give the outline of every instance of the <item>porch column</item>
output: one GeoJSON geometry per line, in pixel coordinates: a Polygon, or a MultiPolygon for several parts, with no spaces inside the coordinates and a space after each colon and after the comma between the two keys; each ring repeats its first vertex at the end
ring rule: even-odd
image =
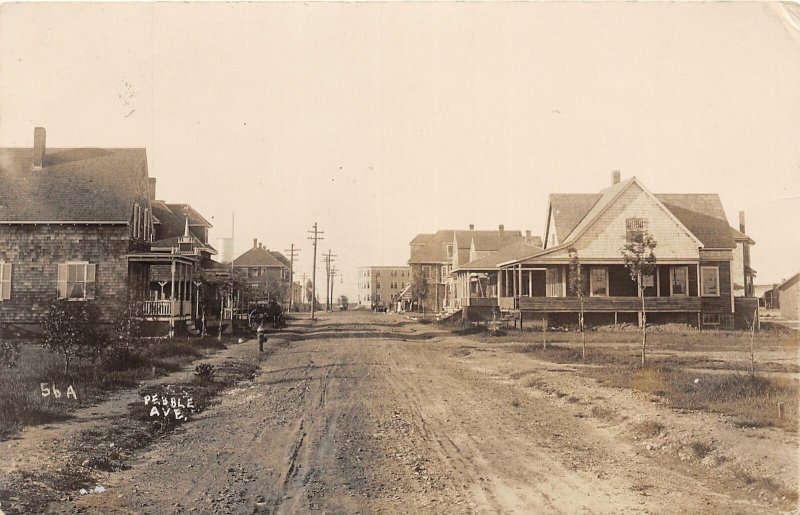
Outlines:
{"type": "Polygon", "coordinates": [[[518,272],[517,276],[519,284],[518,288],[519,296],[520,297],[522,297],[523,290],[522,277],[522,266],[520,263],[518,266],[518,272]]]}
{"type": "Polygon", "coordinates": [[[503,284],[503,270],[502,268],[497,270],[497,294],[498,300],[500,297],[504,297],[503,284]]]}
{"type": "Polygon", "coordinates": [[[517,298],[517,279],[516,274],[515,274],[513,269],[511,270],[512,288],[512,293],[513,297],[517,298]]]}
{"type": "Polygon", "coordinates": [[[175,282],[176,264],[173,259],[171,262],[171,280],[170,303],[170,312],[169,325],[170,323],[169,336],[170,338],[174,337],[174,329],[175,321],[173,315],[173,309],[175,297],[175,282]]]}

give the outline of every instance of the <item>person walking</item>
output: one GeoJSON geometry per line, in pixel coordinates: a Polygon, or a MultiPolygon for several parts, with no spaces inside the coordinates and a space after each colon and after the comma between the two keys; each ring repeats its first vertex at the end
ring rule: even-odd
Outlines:
{"type": "Polygon", "coordinates": [[[264,352],[264,343],[267,339],[267,327],[264,316],[262,317],[259,325],[257,329],[257,334],[259,346],[259,352],[264,352]]]}

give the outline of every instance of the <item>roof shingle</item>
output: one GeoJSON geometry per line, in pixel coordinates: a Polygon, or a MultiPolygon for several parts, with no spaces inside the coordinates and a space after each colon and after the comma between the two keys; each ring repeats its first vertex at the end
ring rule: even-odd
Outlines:
{"type": "Polygon", "coordinates": [[[132,217],[133,204],[136,199],[147,199],[147,174],[146,153],[144,148],[121,148],[111,149],[83,148],[67,149],[51,148],[47,150],[41,171],[32,169],[32,150],[28,148],[0,148],[0,222],[101,222],[128,223],[132,217]]]}

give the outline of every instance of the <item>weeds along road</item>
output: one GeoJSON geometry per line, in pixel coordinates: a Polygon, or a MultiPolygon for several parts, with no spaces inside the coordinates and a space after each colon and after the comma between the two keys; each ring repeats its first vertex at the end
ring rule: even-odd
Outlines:
{"type": "MultiPolygon", "coordinates": [[[[647,456],[607,425],[565,411],[562,400],[514,381],[512,354],[465,360],[464,341],[393,315],[349,312],[319,315],[319,321],[303,339],[281,344],[264,362],[254,384],[228,391],[219,405],[198,416],[180,432],[157,444],[128,470],[110,475],[105,494],[85,496],[57,507],[59,511],[101,513],[307,513],[773,513],[777,508],[740,496],[736,485],[727,484],[698,468],[676,466],[673,460],[647,456]]],[[[542,362],[542,376],[558,373],[542,362]]],[[[587,383],[586,392],[597,392],[587,383]]]]}

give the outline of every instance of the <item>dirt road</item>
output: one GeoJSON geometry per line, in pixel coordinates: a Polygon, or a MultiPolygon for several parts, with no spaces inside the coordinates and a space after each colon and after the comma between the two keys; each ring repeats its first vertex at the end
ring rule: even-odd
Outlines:
{"type": "Polygon", "coordinates": [[[130,470],[111,474],[104,483],[107,491],[52,506],[54,512],[125,513],[586,513],[774,513],[793,508],[787,501],[723,471],[738,459],[754,461],[780,480],[796,485],[796,436],[766,431],[760,437],[737,443],[737,432],[713,416],[698,414],[680,415],[630,392],[603,388],[569,373],[570,369],[488,346],[482,347],[391,315],[353,312],[324,315],[302,340],[278,343],[254,383],[229,391],[219,405],[207,411],[143,455],[130,470]],[[682,456],[678,450],[692,438],[712,440],[718,461],[682,456]],[[656,419],[668,430],[643,439],[629,430],[644,417],[656,419]]]}

